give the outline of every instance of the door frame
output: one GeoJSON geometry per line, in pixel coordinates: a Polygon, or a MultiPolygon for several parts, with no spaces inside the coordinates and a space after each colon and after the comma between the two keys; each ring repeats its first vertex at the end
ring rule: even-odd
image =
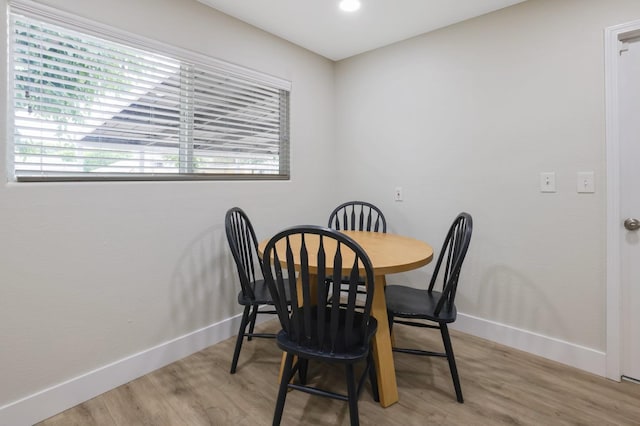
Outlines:
{"type": "Polygon", "coordinates": [[[605,64],[606,152],[607,204],[606,227],[607,236],[606,263],[606,375],[609,379],[621,381],[622,347],[622,308],[621,255],[620,244],[622,240],[622,228],[620,224],[620,203],[621,199],[620,186],[620,136],[618,96],[618,81],[620,40],[636,33],[640,34],[640,20],[630,22],[609,27],[605,29],[605,64]]]}

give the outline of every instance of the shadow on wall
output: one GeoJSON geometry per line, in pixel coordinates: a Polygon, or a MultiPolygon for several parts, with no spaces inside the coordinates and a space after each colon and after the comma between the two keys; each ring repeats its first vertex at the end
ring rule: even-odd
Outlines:
{"type": "Polygon", "coordinates": [[[561,338],[566,337],[567,332],[557,312],[552,309],[553,305],[548,297],[539,290],[533,282],[509,266],[501,265],[495,265],[486,272],[479,282],[478,300],[474,301],[465,296],[463,291],[457,296],[464,301],[457,306],[469,306],[475,305],[480,308],[479,312],[485,315],[487,319],[504,324],[511,324],[517,328],[522,328],[536,326],[540,330],[548,330],[553,327],[554,335],[549,337],[561,338]]]}
{"type": "Polygon", "coordinates": [[[239,286],[237,282],[237,271],[227,244],[224,223],[206,229],[192,240],[185,248],[182,255],[178,260],[171,280],[170,311],[170,319],[173,327],[180,333],[189,332],[229,318],[238,313],[237,295],[239,286]]]}

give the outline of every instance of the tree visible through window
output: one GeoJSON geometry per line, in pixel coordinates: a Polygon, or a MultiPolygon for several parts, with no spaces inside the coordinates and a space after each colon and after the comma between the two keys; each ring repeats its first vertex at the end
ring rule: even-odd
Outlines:
{"type": "Polygon", "coordinates": [[[179,179],[240,177],[265,178],[287,178],[289,173],[289,88],[287,83],[267,78],[262,81],[249,72],[245,75],[232,66],[227,69],[217,61],[190,61],[93,36],[71,28],[42,21],[27,14],[11,12],[11,49],[13,108],[13,160],[15,175],[18,180],[175,178],[179,179]]]}

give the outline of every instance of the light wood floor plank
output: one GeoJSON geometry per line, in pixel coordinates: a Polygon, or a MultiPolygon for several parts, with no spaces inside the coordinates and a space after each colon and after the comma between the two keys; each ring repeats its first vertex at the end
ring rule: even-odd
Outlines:
{"type": "MultiPolygon", "coordinates": [[[[398,353],[394,354],[400,402],[385,409],[373,400],[369,386],[364,390],[359,403],[361,425],[368,425],[566,425],[640,425],[640,385],[614,382],[582,371],[462,333],[451,331],[465,402],[457,403],[446,360],[442,358],[420,357],[398,353]]],[[[281,355],[273,340],[259,339],[244,344],[236,375],[228,374],[235,339],[232,338],[133,381],[42,422],[40,426],[141,425],[166,426],[181,425],[271,425],[277,390],[277,380],[281,355]]],[[[349,425],[349,417],[346,403],[293,391],[288,394],[282,425],[349,425]]],[[[393,330],[398,346],[441,349],[440,332],[397,325],[393,330]]],[[[342,370],[323,363],[310,363],[309,381],[345,393],[342,370]]],[[[274,320],[259,327],[262,331],[276,331],[278,323],[274,320]]]]}

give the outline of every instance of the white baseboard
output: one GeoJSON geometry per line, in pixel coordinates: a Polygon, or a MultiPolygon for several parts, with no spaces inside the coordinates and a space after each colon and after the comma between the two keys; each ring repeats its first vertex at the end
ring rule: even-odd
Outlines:
{"type": "MultiPolygon", "coordinates": [[[[233,317],[211,325],[104,366],[82,375],[40,391],[34,394],[0,407],[0,425],[28,426],[43,420],[103,393],[208,347],[237,334],[240,325],[241,315],[233,317]]],[[[269,320],[268,315],[258,316],[258,321],[269,320]]],[[[229,363],[233,354],[229,353],[229,363]]]]}
{"type": "Polygon", "coordinates": [[[451,328],[501,344],[558,362],[601,376],[606,378],[606,353],[535,333],[525,330],[464,314],[458,313],[457,321],[451,325],[451,328]]]}
{"type": "MultiPolygon", "coordinates": [[[[177,338],[43,390],[7,405],[0,407],[0,425],[29,426],[110,390],[237,334],[241,316],[238,315],[177,338]]],[[[502,324],[459,313],[457,321],[450,328],[483,338],[578,368],[604,377],[606,370],[606,354],[598,351],[502,324]]]]}

